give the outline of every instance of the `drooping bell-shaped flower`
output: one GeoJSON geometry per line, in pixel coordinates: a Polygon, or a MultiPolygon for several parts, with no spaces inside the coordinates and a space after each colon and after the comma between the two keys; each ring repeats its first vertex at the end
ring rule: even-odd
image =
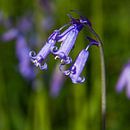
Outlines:
{"type": "Polygon", "coordinates": [[[31,51],[29,54],[31,58],[31,60],[35,65],[36,66],[40,68],[42,70],[46,70],[47,69],[47,65],[45,61],[45,60],[50,53],[51,52],[51,48],[53,48],[56,43],[58,39],[57,38],[60,33],[60,30],[65,26],[62,27],[58,30],[56,30],[52,33],[43,47],[37,55],[36,54],[34,51],[31,51]]]}
{"type": "Polygon", "coordinates": [[[80,32],[83,27],[83,26],[79,21],[79,20],[72,18],[73,23],[72,21],[71,23],[72,25],[66,30],[61,34],[58,36],[59,38],[58,42],[62,42],[61,45],[59,49],[56,47],[53,48],[51,52],[57,57],[54,58],[58,58],[60,59],[62,63],[66,64],[70,64],[72,61],[72,59],[68,56],[70,52],[73,48],[77,37],[79,32],[80,32]]]}
{"type": "Polygon", "coordinates": [[[116,90],[119,94],[122,90],[123,91],[124,88],[126,88],[126,94],[129,99],[130,99],[130,60],[124,67],[120,75],[120,76],[116,85],[116,90]]]}
{"type": "Polygon", "coordinates": [[[60,69],[64,74],[69,76],[71,79],[73,83],[83,83],[85,80],[85,78],[80,76],[83,70],[89,55],[89,53],[88,48],[92,45],[97,45],[98,47],[99,43],[91,38],[87,37],[88,41],[89,39],[89,45],[85,48],[87,49],[84,49],[80,52],[73,65],[71,66],[69,70],[63,71],[62,66],[62,64],[60,65],[60,69]]]}

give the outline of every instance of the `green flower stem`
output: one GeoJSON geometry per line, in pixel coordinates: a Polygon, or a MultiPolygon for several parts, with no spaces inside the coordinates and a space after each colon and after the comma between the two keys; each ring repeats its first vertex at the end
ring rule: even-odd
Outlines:
{"type": "Polygon", "coordinates": [[[101,78],[102,88],[101,92],[102,94],[101,99],[102,97],[101,101],[102,99],[102,130],[105,130],[106,128],[106,82],[105,67],[104,55],[103,48],[103,44],[100,38],[94,30],[90,27],[89,28],[90,30],[95,36],[100,43],[99,47],[100,51],[101,66],[101,78]]]}
{"type": "Polygon", "coordinates": [[[105,130],[106,128],[106,82],[105,69],[104,54],[102,45],[101,44],[99,48],[100,48],[101,63],[101,71],[102,77],[101,75],[102,83],[102,130],[105,130]]]}

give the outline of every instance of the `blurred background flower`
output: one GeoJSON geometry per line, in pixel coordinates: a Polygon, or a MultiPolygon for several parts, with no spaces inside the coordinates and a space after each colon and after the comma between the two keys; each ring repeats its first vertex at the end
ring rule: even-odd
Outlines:
{"type": "Polygon", "coordinates": [[[52,97],[56,97],[61,94],[60,93],[60,92],[65,81],[65,77],[61,72],[59,69],[59,64],[57,64],[53,71],[54,71],[51,78],[50,85],[50,94],[52,97]]]}
{"type": "MultiPolygon", "coordinates": [[[[1,35],[1,41],[6,42],[8,42],[12,40],[16,40],[16,57],[18,58],[19,66],[18,64],[19,71],[23,77],[27,79],[27,80],[31,80],[34,79],[35,75],[34,69],[31,65],[30,59],[29,56],[29,52],[30,50],[27,44],[27,41],[26,40],[28,36],[28,32],[29,34],[32,30],[33,32],[33,24],[32,17],[27,15],[27,16],[22,17],[17,23],[15,27],[13,27],[9,28],[9,30],[1,35]]],[[[3,23],[6,21],[1,22],[3,23]]]]}
{"type": "Polygon", "coordinates": [[[129,99],[130,97],[130,60],[124,67],[120,75],[116,86],[116,90],[118,93],[122,92],[124,88],[126,88],[125,91],[126,89],[126,94],[129,99]]]}

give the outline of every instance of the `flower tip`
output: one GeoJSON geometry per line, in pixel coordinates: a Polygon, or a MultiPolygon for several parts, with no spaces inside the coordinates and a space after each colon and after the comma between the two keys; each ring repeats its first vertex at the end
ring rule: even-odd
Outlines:
{"type": "Polygon", "coordinates": [[[92,25],[90,21],[88,21],[90,20],[85,17],[81,16],[80,17],[80,22],[90,27],[92,27],[92,25]]]}
{"type": "Polygon", "coordinates": [[[35,51],[30,51],[29,54],[30,59],[31,57],[32,64],[33,62],[35,66],[40,68],[42,70],[47,70],[47,68],[48,68],[46,63],[45,62],[42,66],[42,58],[37,56],[36,55],[35,51]]]}
{"type": "Polygon", "coordinates": [[[47,70],[48,68],[47,64],[45,62],[44,65],[41,65],[39,66],[41,70],[47,70]]]}
{"type": "Polygon", "coordinates": [[[30,58],[34,58],[36,56],[36,52],[35,51],[31,51],[30,50],[29,55],[30,58]]]}
{"type": "Polygon", "coordinates": [[[99,42],[92,38],[88,36],[86,37],[89,42],[93,45],[99,46],[100,45],[99,42]]]}
{"type": "Polygon", "coordinates": [[[70,79],[73,81],[71,82],[75,84],[80,83],[80,84],[83,83],[85,81],[85,77],[78,77],[78,79],[74,80],[76,79],[70,79]]]}

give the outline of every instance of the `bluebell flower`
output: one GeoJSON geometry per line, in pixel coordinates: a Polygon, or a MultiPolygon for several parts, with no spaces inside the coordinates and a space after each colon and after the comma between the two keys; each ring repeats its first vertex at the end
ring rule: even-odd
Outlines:
{"type": "Polygon", "coordinates": [[[123,91],[124,88],[126,88],[126,94],[129,99],[130,99],[130,60],[124,67],[120,75],[116,85],[116,90],[119,94],[122,90],[123,91]]]}
{"type": "Polygon", "coordinates": [[[45,70],[47,69],[47,65],[45,61],[45,60],[50,53],[53,53],[51,54],[55,55],[55,59],[58,58],[61,60],[61,63],[68,64],[70,64],[72,61],[72,59],[68,56],[70,52],[74,46],[78,33],[81,31],[85,23],[86,24],[90,25],[90,22],[87,21],[87,19],[76,19],[69,15],[70,19],[71,19],[70,24],[71,26],[62,33],[60,32],[66,25],[62,27],[58,30],[55,30],[52,34],[48,39],[44,46],[43,47],[37,55],[36,54],[34,51],[30,52],[31,61],[38,67],[43,70],[45,70]],[[56,42],[62,42],[60,47],[59,49],[57,48],[59,47],[55,46],[56,42]]]}
{"type": "Polygon", "coordinates": [[[77,37],[79,33],[83,28],[85,25],[86,27],[86,25],[91,27],[91,24],[89,20],[81,16],[80,15],[80,19],[77,19],[73,18],[70,14],[68,15],[71,20],[70,22],[71,26],[63,32],[63,33],[58,36],[59,38],[58,42],[62,42],[60,47],[58,50],[58,48],[54,46],[51,52],[55,55],[55,59],[59,58],[61,61],[61,63],[68,64],[70,64],[72,61],[72,59],[68,56],[70,52],[73,48],[77,37]]]}
{"type": "Polygon", "coordinates": [[[59,35],[60,39],[58,40],[59,42],[62,41],[61,46],[58,51],[58,48],[54,46],[52,50],[51,51],[56,57],[54,58],[60,58],[62,63],[63,61],[66,65],[67,64],[71,63],[71,58],[69,57],[68,56],[69,53],[73,47],[77,36],[78,32],[75,28],[74,30],[74,26],[69,27],[65,32],[62,33],[64,34],[59,35]]]}
{"type": "Polygon", "coordinates": [[[16,43],[16,55],[18,59],[19,63],[19,70],[23,77],[27,79],[31,79],[30,80],[34,79],[35,75],[34,70],[30,63],[30,58],[28,54],[30,50],[28,46],[27,45],[25,38],[21,35],[20,34],[17,38],[16,43]]]}
{"type": "Polygon", "coordinates": [[[74,63],[68,70],[64,71],[63,70],[62,66],[63,66],[61,63],[60,68],[60,69],[64,74],[65,75],[69,76],[71,79],[73,83],[83,83],[85,81],[85,77],[81,77],[80,75],[82,72],[87,61],[89,54],[89,50],[88,52],[89,47],[93,45],[97,45],[98,47],[99,43],[93,39],[89,37],[86,38],[89,40],[89,45],[85,48],[87,49],[83,49],[79,54],[74,63]]]}
{"type": "Polygon", "coordinates": [[[31,58],[31,60],[35,65],[36,66],[40,68],[42,70],[46,70],[47,68],[47,63],[45,61],[46,57],[50,54],[51,50],[51,49],[55,44],[57,41],[57,37],[60,32],[60,28],[59,30],[56,30],[52,33],[43,47],[37,55],[36,54],[34,51],[31,51],[29,54],[31,58]]]}

